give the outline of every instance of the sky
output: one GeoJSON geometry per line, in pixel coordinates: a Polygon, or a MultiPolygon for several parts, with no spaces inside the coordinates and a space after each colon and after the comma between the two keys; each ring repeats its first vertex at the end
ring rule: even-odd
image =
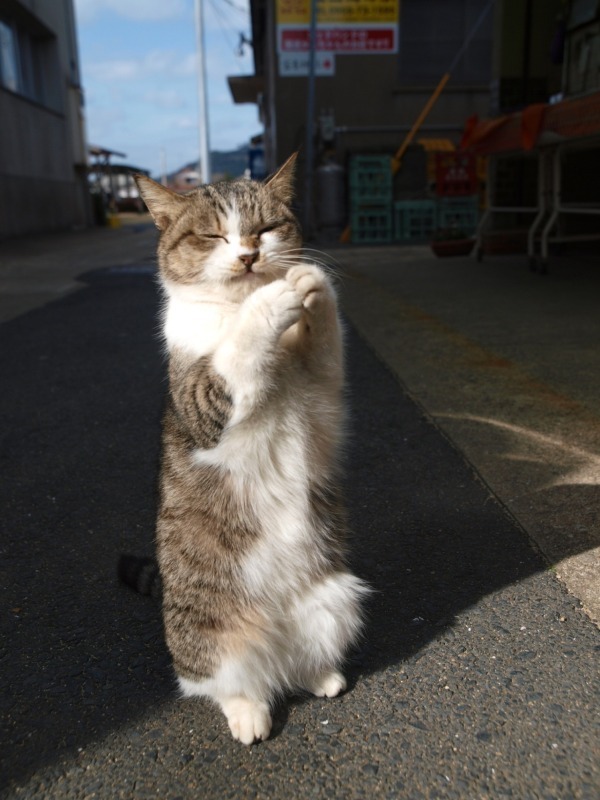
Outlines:
{"type": "MultiPolygon", "coordinates": [[[[197,55],[193,0],[74,0],[83,90],[88,143],[127,154],[126,158],[114,160],[149,170],[157,178],[165,166],[168,173],[199,157],[197,55]]],[[[241,33],[250,38],[250,24],[247,0],[203,0],[208,94],[209,138],[210,150],[231,150],[248,143],[250,137],[261,131],[256,104],[234,105],[226,80],[227,75],[253,74],[252,48],[246,44],[243,57],[237,52],[241,33]]]]}

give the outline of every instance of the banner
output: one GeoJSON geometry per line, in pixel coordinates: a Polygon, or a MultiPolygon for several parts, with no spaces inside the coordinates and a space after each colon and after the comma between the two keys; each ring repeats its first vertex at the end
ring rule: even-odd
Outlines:
{"type": "MultiPolygon", "coordinates": [[[[400,0],[317,0],[317,13],[316,50],[337,54],[392,54],[398,51],[398,28],[400,0]]],[[[277,46],[279,54],[308,52],[310,40],[310,0],[277,0],[277,46]]]]}
{"type": "MultiPolygon", "coordinates": [[[[353,24],[368,23],[387,23],[396,24],[399,16],[399,0],[317,0],[317,20],[319,24],[349,23],[353,24]]],[[[309,25],[311,0],[278,0],[277,7],[277,23],[284,25],[296,24],[309,25]]]]}

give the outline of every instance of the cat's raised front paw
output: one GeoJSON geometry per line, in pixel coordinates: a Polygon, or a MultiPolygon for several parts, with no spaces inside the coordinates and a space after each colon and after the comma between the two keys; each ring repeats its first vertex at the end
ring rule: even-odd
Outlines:
{"type": "Polygon", "coordinates": [[[301,264],[291,268],[286,275],[286,281],[290,283],[295,289],[302,301],[303,308],[310,312],[315,310],[317,306],[329,300],[333,301],[333,292],[325,273],[315,265],[309,264],[301,264]]]}
{"type": "Polygon", "coordinates": [[[264,315],[270,327],[279,335],[285,331],[299,320],[302,312],[302,300],[293,286],[285,280],[277,280],[255,293],[256,301],[261,304],[264,315]]]}
{"type": "Polygon", "coordinates": [[[220,702],[227,719],[233,738],[245,744],[249,745],[258,740],[266,740],[270,734],[272,722],[268,706],[264,703],[253,701],[243,697],[232,697],[220,702]]]}
{"type": "Polygon", "coordinates": [[[311,688],[311,692],[318,697],[335,697],[345,690],[347,686],[346,680],[342,674],[336,671],[331,671],[320,676],[314,683],[311,688]]]}

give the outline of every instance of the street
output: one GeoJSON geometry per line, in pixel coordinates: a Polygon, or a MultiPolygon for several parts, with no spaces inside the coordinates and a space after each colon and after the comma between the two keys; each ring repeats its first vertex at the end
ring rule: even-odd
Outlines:
{"type": "Polygon", "coordinates": [[[1,502],[2,679],[0,772],[3,798],[412,798],[598,798],[600,791],[599,729],[599,632],[479,476],[348,323],[347,349],[351,414],[346,491],[353,533],[352,566],[374,588],[364,640],[348,661],[349,691],[333,700],[295,696],[275,710],[272,739],[247,749],[231,739],[221,713],[203,702],[179,700],[163,639],[158,604],[121,586],[115,577],[119,552],[152,555],[160,415],[166,384],[157,323],[157,294],[152,266],[116,263],[86,273],[81,289],[0,324],[3,424],[1,502]]]}

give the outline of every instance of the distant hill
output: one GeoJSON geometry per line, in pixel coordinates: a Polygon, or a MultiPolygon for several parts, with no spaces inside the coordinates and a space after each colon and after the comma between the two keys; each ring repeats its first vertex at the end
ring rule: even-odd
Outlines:
{"type": "MultiPolygon", "coordinates": [[[[236,178],[242,176],[245,170],[248,166],[248,146],[244,145],[236,150],[230,151],[211,151],[211,167],[213,175],[216,179],[229,178],[236,178]]],[[[182,166],[167,176],[168,183],[171,183],[179,173],[185,170],[199,171],[199,161],[197,160],[182,166]]]]}

